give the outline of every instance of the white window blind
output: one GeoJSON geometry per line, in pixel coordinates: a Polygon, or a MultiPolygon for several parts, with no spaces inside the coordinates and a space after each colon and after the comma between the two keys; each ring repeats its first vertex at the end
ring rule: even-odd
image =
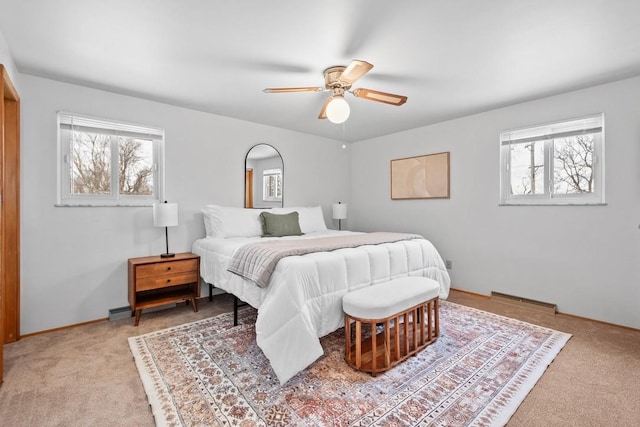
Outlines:
{"type": "Polygon", "coordinates": [[[164,137],[164,131],[161,129],[107,120],[78,115],[76,114],[62,112],[58,114],[59,126],[62,129],[74,130],[80,132],[96,133],[126,137],[156,139],[164,137]]]}
{"type": "Polygon", "coordinates": [[[501,141],[502,145],[526,143],[530,142],[557,139],[589,134],[601,133],[603,129],[603,119],[602,115],[588,117],[564,122],[507,131],[501,133],[501,141]]]}

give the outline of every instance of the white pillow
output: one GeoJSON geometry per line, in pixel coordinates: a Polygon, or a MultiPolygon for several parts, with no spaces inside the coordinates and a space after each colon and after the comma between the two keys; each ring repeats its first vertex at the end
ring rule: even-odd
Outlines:
{"type": "Polygon", "coordinates": [[[302,233],[308,233],[327,230],[326,224],[321,206],[309,207],[276,208],[270,209],[253,209],[229,207],[225,207],[211,204],[205,206],[202,210],[205,228],[206,236],[211,237],[223,238],[230,237],[253,237],[262,235],[262,229],[259,216],[261,212],[265,211],[277,214],[283,214],[297,211],[299,215],[299,224],[302,233]]]}
{"type": "Polygon", "coordinates": [[[282,214],[297,211],[299,215],[299,223],[302,233],[308,233],[320,231],[326,231],[327,229],[321,205],[314,207],[303,207],[281,208],[274,208],[269,211],[275,214],[282,214]]]}
{"type": "Polygon", "coordinates": [[[222,224],[221,211],[219,206],[215,205],[206,205],[202,210],[205,229],[206,237],[222,237],[222,224]]]}
{"type": "Polygon", "coordinates": [[[253,237],[262,235],[262,232],[259,214],[266,209],[252,209],[229,207],[224,207],[216,205],[208,205],[202,209],[206,234],[207,237],[216,237],[220,238],[235,237],[253,237]]]}

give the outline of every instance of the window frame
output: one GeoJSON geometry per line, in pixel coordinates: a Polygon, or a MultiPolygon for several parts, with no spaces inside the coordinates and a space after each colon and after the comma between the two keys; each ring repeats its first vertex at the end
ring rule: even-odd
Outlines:
{"type": "MultiPolygon", "coordinates": [[[[593,205],[605,205],[605,164],[604,160],[605,134],[605,122],[603,113],[600,113],[582,117],[502,131],[499,138],[500,150],[500,205],[578,205],[582,206],[593,205]],[[564,133],[556,130],[566,128],[577,129],[579,125],[588,123],[591,127],[595,122],[600,129],[599,133],[594,133],[592,167],[594,186],[590,193],[580,193],[566,194],[553,192],[554,182],[554,153],[555,145],[554,140],[564,133]],[[544,142],[544,194],[518,195],[511,194],[511,164],[510,137],[514,135],[528,135],[533,135],[523,139],[540,141],[544,142]]],[[[577,130],[573,136],[577,136],[581,132],[577,130]]]]}
{"type": "Polygon", "coordinates": [[[263,196],[262,200],[266,202],[278,202],[282,201],[282,168],[264,169],[262,173],[263,181],[263,196]],[[275,185],[276,189],[276,195],[272,197],[268,196],[268,188],[269,186],[267,181],[270,177],[274,177],[276,181],[275,185]],[[278,188],[280,189],[279,194],[278,193],[278,188]]]}
{"type": "Polygon", "coordinates": [[[57,196],[56,207],[125,207],[150,206],[163,200],[165,183],[164,178],[164,145],[165,134],[164,129],[114,120],[99,118],[81,114],[59,111],[57,115],[57,196]],[[119,139],[114,137],[110,144],[111,174],[110,193],[105,195],[87,194],[71,194],[71,168],[69,164],[71,153],[71,140],[63,137],[63,130],[65,126],[93,127],[104,131],[104,133],[116,136],[130,136],[141,139],[147,139],[152,141],[153,195],[132,195],[120,194],[119,187],[119,139]]]}

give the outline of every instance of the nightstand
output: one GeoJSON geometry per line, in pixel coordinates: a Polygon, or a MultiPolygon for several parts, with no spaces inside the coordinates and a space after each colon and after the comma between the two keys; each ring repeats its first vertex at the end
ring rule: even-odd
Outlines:
{"type": "Polygon", "coordinates": [[[142,309],[185,301],[190,302],[194,311],[198,312],[196,298],[200,297],[200,256],[190,253],[178,253],[174,257],[164,258],[157,256],[130,258],[128,262],[128,279],[129,301],[132,312],[135,316],[135,326],[138,326],[142,309]]]}

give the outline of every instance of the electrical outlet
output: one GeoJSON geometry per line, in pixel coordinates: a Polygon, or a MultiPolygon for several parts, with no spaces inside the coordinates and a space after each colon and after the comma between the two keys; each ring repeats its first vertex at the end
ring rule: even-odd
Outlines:
{"type": "Polygon", "coordinates": [[[450,260],[446,260],[445,263],[446,269],[452,269],[452,261],[450,260]]]}

